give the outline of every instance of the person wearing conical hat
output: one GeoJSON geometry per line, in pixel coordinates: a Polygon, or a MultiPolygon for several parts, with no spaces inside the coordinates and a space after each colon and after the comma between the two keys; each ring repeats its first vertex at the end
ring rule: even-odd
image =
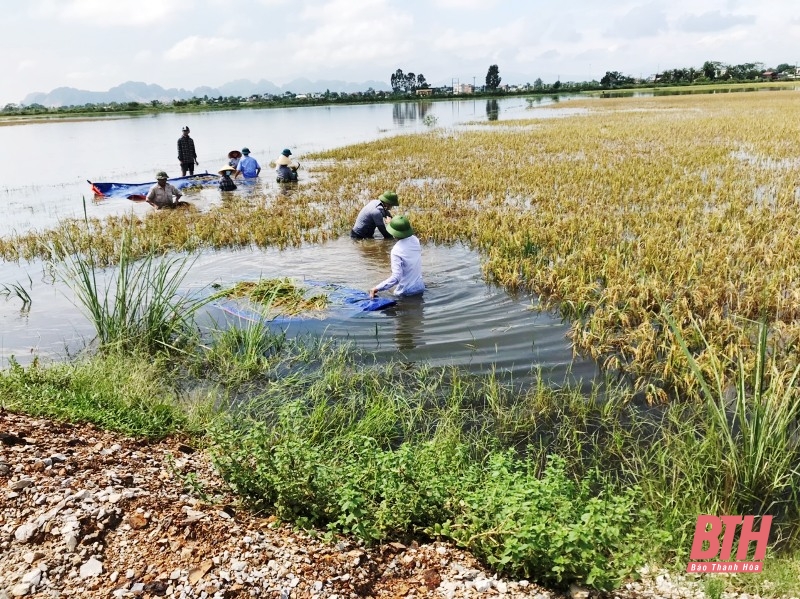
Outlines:
{"type": "Polygon", "coordinates": [[[388,208],[398,206],[399,202],[397,194],[392,191],[386,191],[377,199],[371,201],[362,208],[357,217],[350,234],[351,238],[356,239],[373,239],[376,228],[381,233],[384,239],[392,239],[392,236],[387,229],[386,225],[393,216],[388,208]]]}
{"type": "Polygon", "coordinates": [[[391,275],[369,291],[370,298],[374,298],[378,292],[394,288],[394,296],[413,296],[422,294],[425,289],[422,273],[422,263],[421,246],[407,217],[400,215],[392,218],[385,227],[396,240],[390,254],[391,270],[391,275]]]}
{"type": "Polygon", "coordinates": [[[161,171],[156,174],[157,183],[151,187],[146,197],[146,201],[157,209],[161,209],[167,207],[175,207],[179,205],[179,201],[182,196],[179,190],[167,182],[168,176],[165,171],[161,171]]]}
{"type": "Polygon", "coordinates": [[[282,151],[276,160],[276,167],[277,177],[276,179],[278,183],[295,182],[298,180],[297,170],[299,167],[299,163],[294,162],[289,158],[293,153],[287,148],[282,151]]]}
{"type": "Polygon", "coordinates": [[[219,187],[220,191],[233,191],[238,188],[230,176],[237,171],[235,167],[229,164],[222,167],[218,172],[220,174],[219,187]]]}

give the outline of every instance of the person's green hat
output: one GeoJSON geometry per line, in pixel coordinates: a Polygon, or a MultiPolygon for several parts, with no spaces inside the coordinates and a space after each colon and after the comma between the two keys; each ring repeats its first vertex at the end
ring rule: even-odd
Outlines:
{"type": "Polygon", "coordinates": [[[246,155],[250,153],[250,152],[249,148],[245,147],[241,149],[242,153],[246,155]]]}
{"type": "Polygon", "coordinates": [[[168,176],[166,172],[164,171],[159,171],[156,176],[156,179],[159,180],[164,180],[168,179],[168,176]]]}
{"type": "Polygon", "coordinates": [[[399,204],[398,197],[396,193],[392,191],[385,191],[379,198],[380,201],[388,205],[393,206],[398,206],[399,204]]]}
{"type": "Polygon", "coordinates": [[[282,155],[287,156],[287,157],[291,155],[293,153],[287,148],[286,148],[282,150],[282,155]]]}
{"type": "Polygon", "coordinates": [[[398,239],[403,239],[409,237],[415,233],[407,217],[402,215],[400,215],[392,218],[388,225],[386,227],[387,231],[394,237],[398,239]]]}

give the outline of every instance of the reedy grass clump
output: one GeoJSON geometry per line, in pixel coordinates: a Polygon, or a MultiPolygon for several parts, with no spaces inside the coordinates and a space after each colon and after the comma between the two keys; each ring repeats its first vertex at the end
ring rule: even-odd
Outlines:
{"type": "Polygon", "coordinates": [[[94,325],[99,346],[102,351],[113,351],[124,353],[135,351],[154,351],[177,348],[194,334],[193,317],[196,311],[214,299],[213,294],[204,297],[179,294],[180,287],[192,263],[188,257],[169,258],[151,253],[141,260],[135,260],[131,251],[132,231],[123,231],[114,271],[99,269],[95,259],[93,246],[89,246],[87,255],[81,254],[75,239],[68,237],[62,242],[65,261],[61,267],[62,276],[75,292],[78,300],[94,325]]]}

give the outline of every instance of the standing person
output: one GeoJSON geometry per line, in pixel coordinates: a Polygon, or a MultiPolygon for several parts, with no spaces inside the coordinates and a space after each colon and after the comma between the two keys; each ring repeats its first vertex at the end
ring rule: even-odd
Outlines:
{"type": "Polygon", "coordinates": [[[169,207],[173,208],[179,205],[179,201],[182,196],[179,190],[167,182],[168,176],[166,172],[161,171],[156,174],[157,183],[151,187],[146,197],[147,202],[160,210],[165,207],[169,207]]]}
{"type": "Polygon", "coordinates": [[[219,182],[219,187],[220,191],[233,191],[237,189],[236,185],[230,176],[236,171],[235,167],[227,165],[221,169],[217,172],[221,175],[219,182]]]}
{"type": "Polygon", "coordinates": [[[193,175],[195,164],[199,165],[196,153],[193,139],[189,136],[190,130],[188,126],[182,127],[182,135],[178,140],[177,144],[178,154],[178,158],[181,168],[182,176],[186,176],[187,170],[191,176],[193,175]]]}
{"type": "Polygon", "coordinates": [[[243,155],[239,160],[237,167],[237,173],[241,173],[245,179],[256,178],[260,173],[261,168],[255,158],[250,157],[250,149],[244,146],[241,151],[243,155]]]}
{"type": "Polygon", "coordinates": [[[387,229],[386,224],[392,217],[389,208],[399,206],[398,195],[392,191],[386,191],[377,199],[371,201],[362,208],[358,215],[350,234],[351,238],[356,239],[364,239],[373,238],[376,227],[385,239],[391,239],[392,236],[387,229]]]}
{"type": "Polygon", "coordinates": [[[423,294],[425,287],[422,276],[422,267],[421,246],[407,217],[402,215],[393,217],[386,227],[393,237],[397,240],[390,253],[391,267],[391,275],[369,291],[370,298],[374,298],[378,292],[395,287],[394,296],[411,296],[423,294]]]}
{"type": "Polygon", "coordinates": [[[299,167],[299,163],[293,162],[289,157],[293,153],[286,147],[276,161],[277,183],[296,182],[298,179],[297,170],[299,167]]]}

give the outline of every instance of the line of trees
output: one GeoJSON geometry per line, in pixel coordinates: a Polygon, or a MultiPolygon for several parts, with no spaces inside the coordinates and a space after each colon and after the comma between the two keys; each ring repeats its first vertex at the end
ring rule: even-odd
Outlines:
{"type": "MultiPolygon", "coordinates": [[[[653,83],[668,84],[685,84],[719,82],[752,81],[763,79],[765,73],[771,73],[770,78],[780,78],[789,75],[796,75],[797,66],[786,63],[782,63],[773,69],[768,69],[762,62],[754,62],[731,65],[716,61],[707,61],[698,69],[693,67],[669,69],[656,74],[650,79],[653,83]]],[[[642,80],[621,73],[617,71],[607,71],[600,81],[601,88],[608,89],[633,86],[642,80]]]]}
{"type": "Polygon", "coordinates": [[[390,76],[390,85],[394,93],[405,92],[414,92],[418,89],[424,89],[429,87],[429,86],[423,74],[415,75],[412,71],[406,74],[399,68],[390,76]]]}

